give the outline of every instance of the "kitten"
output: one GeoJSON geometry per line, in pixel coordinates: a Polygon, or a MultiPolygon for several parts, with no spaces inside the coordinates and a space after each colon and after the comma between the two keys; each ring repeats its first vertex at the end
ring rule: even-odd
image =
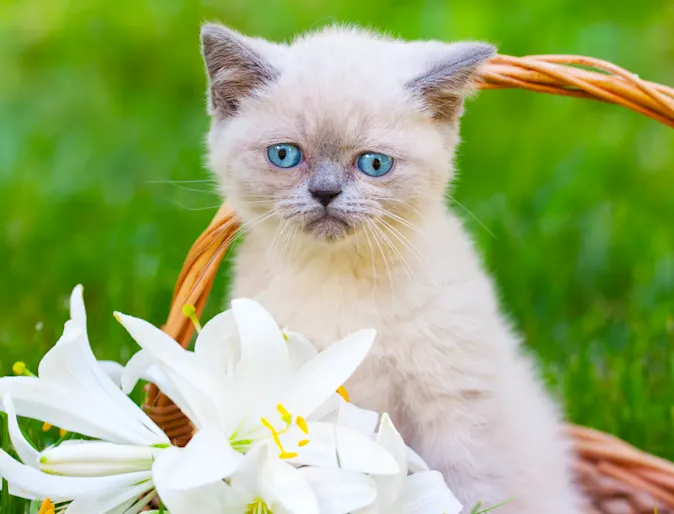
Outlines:
{"type": "Polygon", "coordinates": [[[571,482],[569,445],[564,437],[555,405],[546,396],[529,361],[499,309],[496,294],[459,220],[447,209],[445,193],[453,175],[452,160],[459,139],[458,124],[464,96],[473,90],[482,64],[496,53],[491,45],[480,43],[401,42],[352,28],[327,28],[284,45],[247,37],[221,26],[208,24],[202,28],[202,47],[209,80],[209,109],[213,122],[209,137],[210,165],[218,177],[222,192],[244,222],[247,234],[237,256],[234,295],[258,299],[282,323],[306,335],[321,348],[357,329],[373,326],[379,334],[371,354],[347,386],[356,405],[390,413],[407,442],[443,475],[468,512],[478,501],[487,506],[512,500],[498,510],[504,514],[571,514],[580,512],[579,497],[571,482]]]}

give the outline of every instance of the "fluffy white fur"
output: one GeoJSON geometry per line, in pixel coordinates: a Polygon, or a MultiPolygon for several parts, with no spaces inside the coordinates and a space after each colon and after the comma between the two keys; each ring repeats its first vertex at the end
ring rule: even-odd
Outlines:
{"type": "MultiPolygon", "coordinates": [[[[426,95],[411,90],[409,82],[460,57],[472,47],[431,42],[403,43],[356,30],[332,28],[304,36],[285,46],[247,38],[220,27],[207,25],[202,36],[212,87],[241,88],[239,98],[230,89],[226,94],[239,100],[219,110],[216,92],[211,90],[213,123],[209,138],[210,164],[219,179],[223,193],[242,218],[248,231],[237,255],[234,296],[256,298],[280,321],[323,347],[360,328],[373,327],[379,333],[372,353],[347,387],[357,405],[389,413],[405,438],[435,469],[441,470],[468,513],[477,501],[486,506],[512,500],[498,510],[504,514],[573,514],[581,511],[569,468],[570,453],[555,405],[545,394],[534,369],[500,311],[494,290],[459,220],[447,209],[445,193],[452,176],[452,159],[458,140],[457,116],[438,116],[426,95]],[[305,219],[293,217],[293,209],[313,214],[305,184],[326,153],[333,165],[342,166],[350,193],[340,211],[354,228],[328,239],[306,230],[305,219]],[[276,170],[264,159],[267,145],[290,141],[302,147],[307,162],[297,170],[276,170]],[[397,158],[395,169],[381,180],[368,177],[353,169],[354,156],[363,151],[381,151],[397,158]],[[239,43],[253,51],[248,57],[265,63],[257,85],[254,66],[243,70],[227,52],[240,52],[239,43]],[[248,81],[237,80],[237,72],[253,72],[248,81]]],[[[457,98],[470,89],[471,73],[461,82],[434,84],[457,98]]]]}

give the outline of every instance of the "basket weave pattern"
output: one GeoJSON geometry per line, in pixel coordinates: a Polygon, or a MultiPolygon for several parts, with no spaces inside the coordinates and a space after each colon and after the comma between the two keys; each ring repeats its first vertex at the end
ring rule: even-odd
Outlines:
{"type": "MultiPolygon", "coordinates": [[[[485,66],[482,72],[481,89],[519,88],[543,93],[594,99],[621,105],[674,128],[674,89],[644,80],[612,63],[582,56],[552,55],[517,57],[498,55],[485,66]]],[[[652,513],[656,505],[660,514],[674,513],[674,464],[641,451],[615,437],[595,430],[568,424],[568,430],[574,441],[577,455],[575,466],[578,481],[586,491],[591,504],[587,513],[623,514],[652,513]]],[[[235,213],[224,204],[209,226],[196,241],[189,252],[177,281],[170,312],[163,330],[187,348],[193,335],[194,325],[183,315],[182,308],[186,303],[194,305],[199,316],[203,311],[221,260],[236,237],[239,226],[235,213]]],[[[144,408],[176,444],[185,444],[192,435],[193,427],[178,408],[153,385],[148,385],[144,408]]]]}

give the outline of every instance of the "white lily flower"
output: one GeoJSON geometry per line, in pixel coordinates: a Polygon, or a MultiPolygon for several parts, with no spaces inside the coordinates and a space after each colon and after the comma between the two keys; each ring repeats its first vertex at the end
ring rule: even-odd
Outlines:
{"type": "MultiPolygon", "coordinates": [[[[48,499],[73,502],[68,505],[68,513],[107,512],[111,509],[142,509],[155,494],[152,478],[154,464],[160,453],[170,447],[170,441],[159,427],[117,387],[93,355],[86,333],[86,319],[81,286],[77,286],[71,296],[71,319],[66,324],[63,336],[42,360],[39,366],[39,377],[28,376],[0,378],[0,409],[8,414],[10,438],[19,457],[25,464],[17,462],[4,452],[0,453],[0,474],[10,483],[10,494],[35,499],[48,499]],[[94,441],[72,440],[39,452],[26,440],[18,425],[16,413],[60,426],[68,431],[99,439],[94,441]]],[[[204,468],[214,467],[218,473],[230,473],[229,469],[221,464],[233,465],[231,455],[222,455],[227,443],[218,432],[205,430],[186,448],[180,450],[186,457],[199,460],[204,468]]]]}
{"type": "Polygon", "coordinates": [[[0,378],[0,397],[11,393],[18,415],[41,420],[69,431],[116,443],[149,446],[155,444],[168,444],[169,440],[159,427],[118,388],[97,362],[90,347],[86,331],[86,319],[81,286],[76,286],[71,297],[71,319],[65,324],[64,333],[57,343],[42,359],[38,368],[38,377],[26,376],[0,378]]]}
{"type": "Polygon", "coordinates": [[[408,476],[408,450],[406,445],[387,414],[383,413],[378,434],[378,443],[389,451],[398,462],[400,470],[397,475],[389,476],[373,476],[377,489],[377,501],[370,506],[353,512],[359,514],[375,514],[379,513],[394,514],[459,514],[463,507],[446,484],[442,475],[436,471],[423,471],[408,476]]]}
{"type": "MultiPolygon", "coordinates": [[[[300,465],[320,461],[323,465],[338,466],[356,471],[396,474],[399,466],[386,451],[369,438],[350,428],[312,422],[313,417],[348,379],[365,357],[373,342],[375,333],[371,330],[356,332],[317,355],[306,340],[297,335],[284,333],[265,309],[252,300],[233,300],[231,310],[217,316],[204,326],[196,341],[194,352],[186,351],[165,333],[143,320],[116,313],[116,317],[125,327],[143,350],[130,361],[129,372],[121,379],[125,387],[132,387],[138,377],[154,363],[152,372],[160,387],[183,411],[197,428],[218,426],[225,435],[231,448],[241,455],[261,445],[276,445],[279,457],[300,465]],[[334,457],[339,450],[339,460],[334,457]]],[[[223,477],[214,475],[207,481],[205,476],[186,482],[185,487],[197,487],[223,477]]]]}

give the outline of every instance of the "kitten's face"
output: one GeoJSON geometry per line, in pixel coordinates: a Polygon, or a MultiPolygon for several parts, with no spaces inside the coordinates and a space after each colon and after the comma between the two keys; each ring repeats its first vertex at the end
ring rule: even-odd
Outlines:
{"type": "MultiPolygon", "coordinates": [[[[439,67],[431,67],[418,55],[420,46],[375,38],[361,32],[331,30],[300,40],[289,46],[280,46],[224,32],[216,34],[220,46],[209,52],[208,39],[204,40],[205,55],[212,81],[211,98],[214,121],[209,139],[212,168],[219,177],[223,193],[245,222],[294,235],[304,234],[316,241],[331,243],[348,240],[359,233],[370,233],[419,217],[429,205],[441,202],[451,174],[451,159],[458,138],[456,128],[459,104],[454,90],[454,103],[438,113],[421,85],[413,82],[432,73],[431,81],[438,82],[439,67]],[[224,50],[230,53],[245,53],[240,59],[212,52],[224,50]],[[237,37],[233,48],[227,38],[237,37]],[[232,82],[234,72],[244,74],[232,82]],[[217,88],[228,87],[219,97],[217,88]],[[252,82],[254,89],[244,88],[252,82]]],[[[447,45],[433,45],[423,50],[435,57],[447,45]]]]}

